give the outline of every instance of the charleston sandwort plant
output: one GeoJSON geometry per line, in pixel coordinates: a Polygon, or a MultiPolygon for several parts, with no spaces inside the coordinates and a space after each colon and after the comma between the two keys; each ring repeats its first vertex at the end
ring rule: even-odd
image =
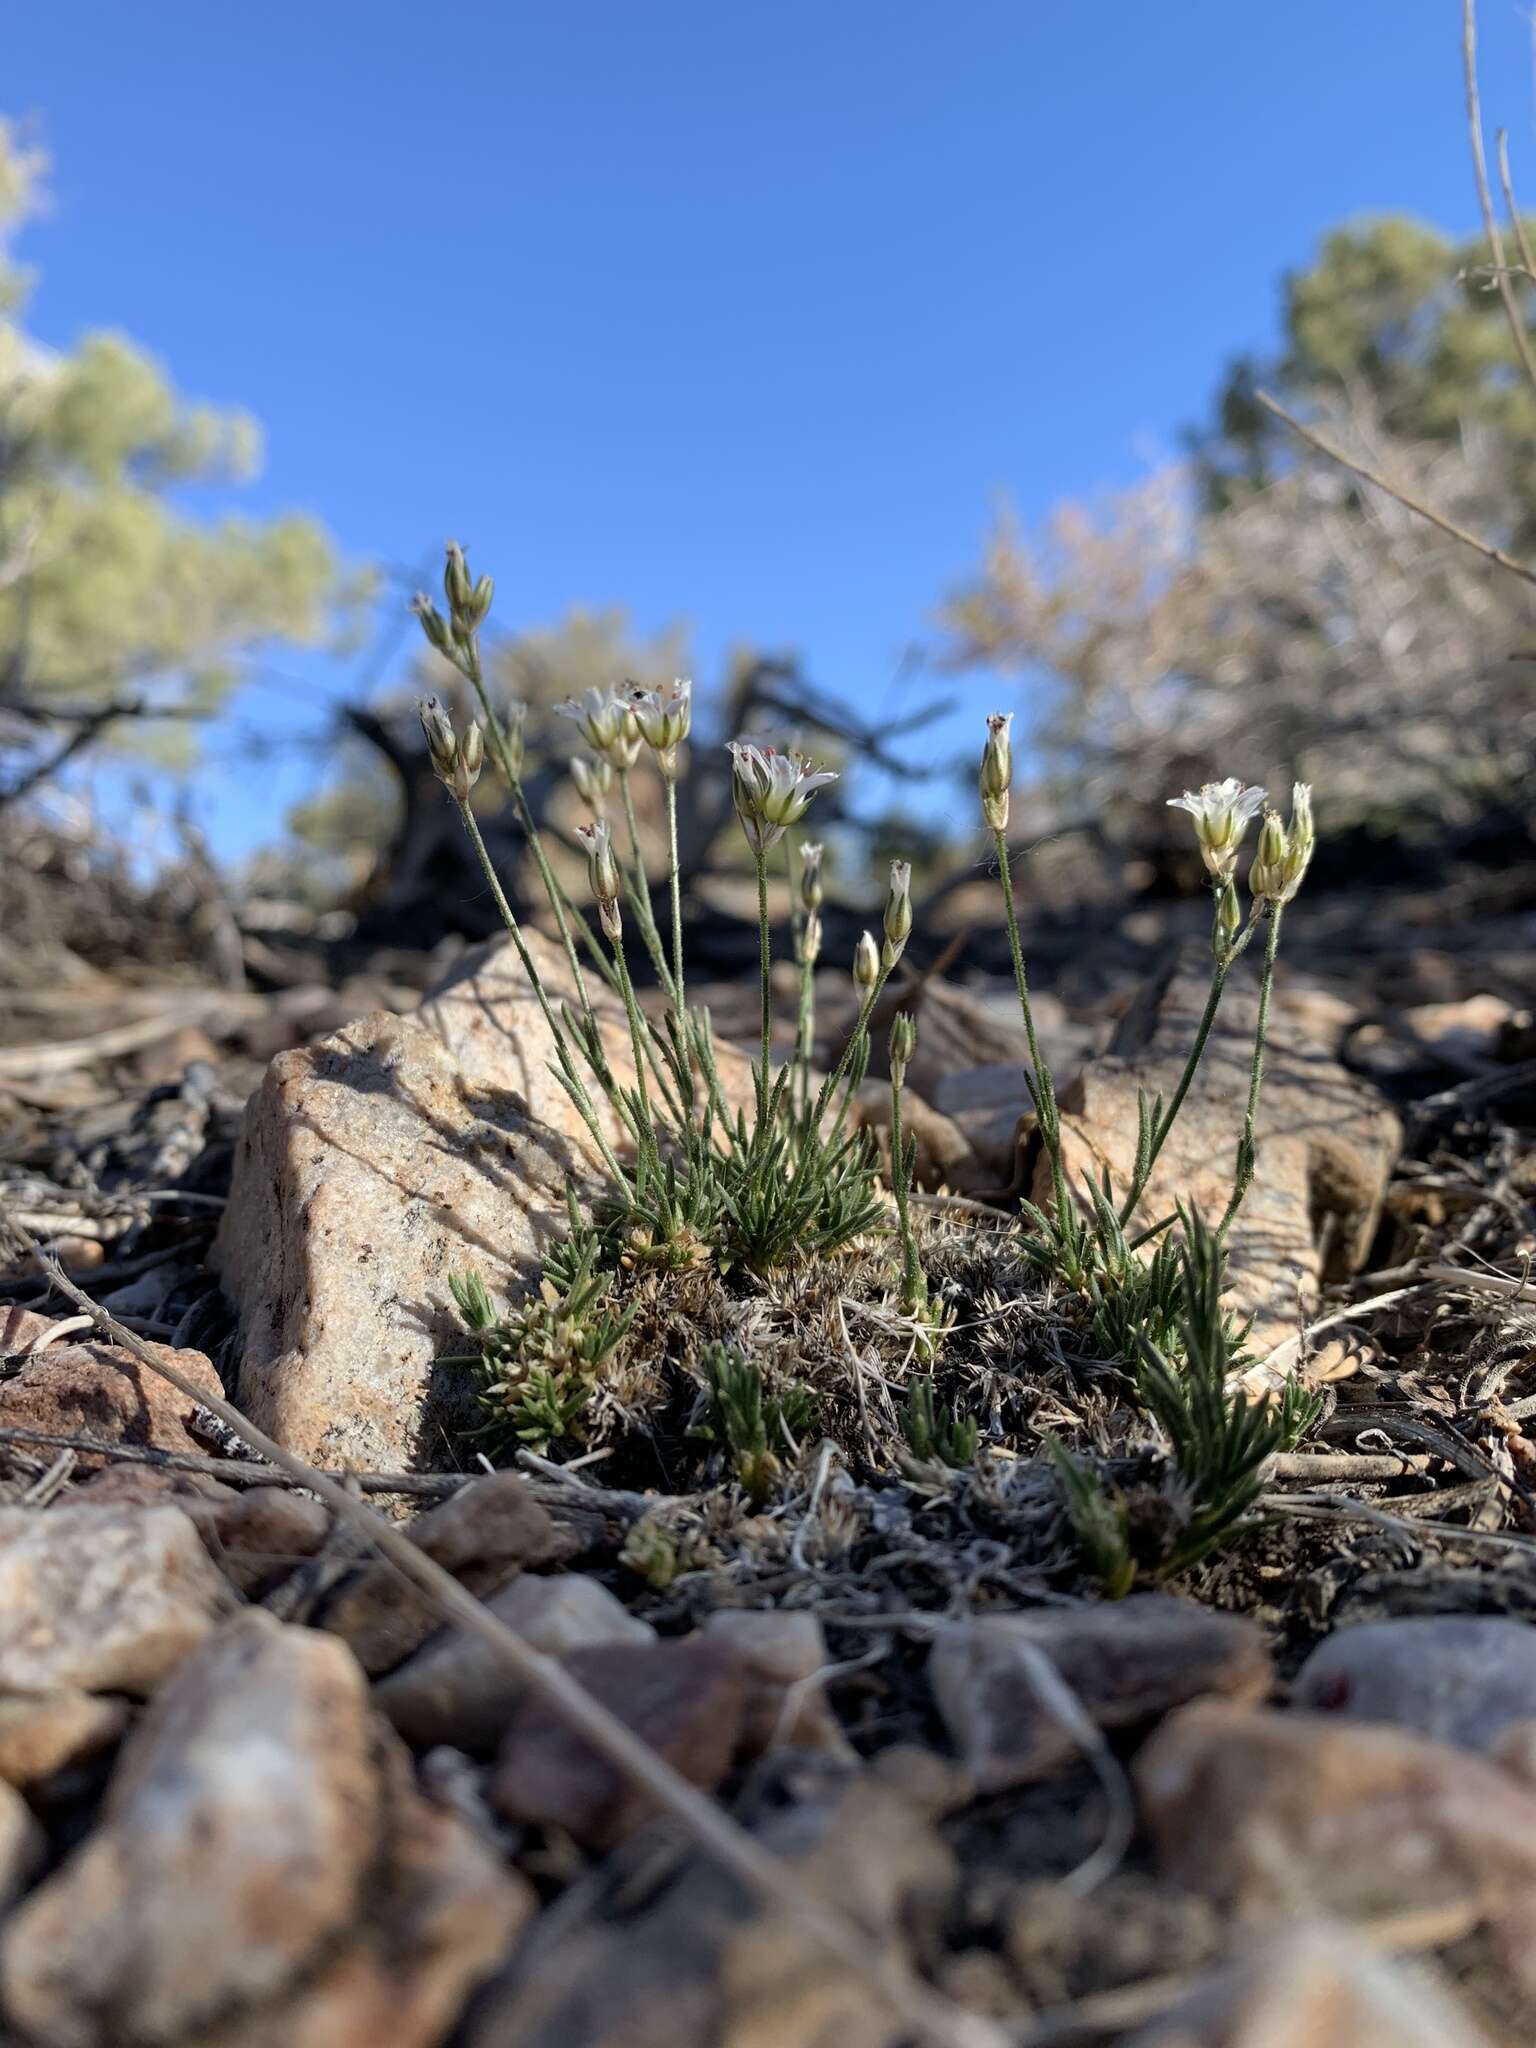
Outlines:
{"type": "MultiPolygon", "coordinates": [[[[675,794],[692,732],[692,688],[594,690],[562,707],[586,748],[569,769],[590,821],[580,828],[590,904],[574,902],[553,868],[522,786],[522,707],[493,705],[484,679],[479,640],[494,594],[451,543],[444,578],[446,609],[415,601],[425,637],[468,681],[480,713],[460,730],[434,698],[420,712],[433,765],[455,804],[546,1022],[558,1075],[601,1160],[604,1182],[583,1210],[571,1196],[571,1230],[529,1300],[499,1313],[477,1275],[455,1279],[490,1448],[580,1446],[635,1313],[619,1299],[637,1275],[712,1275],[734,1286],[843,1261],[871,1310],[905,1333],[908,1374],[900,1456],[927,1466],[966,1467],[982,1453],[976,1417],[937,1400],[928,1369],[955,1338],[955,1310],[927,1269],[913,1201],[916,1148],[903,1107],[918,1025],[899,1008],[890,1029],[890,1197],[882,1190],[876,1146],[853,1107],[869,1063],[871,1019],[913,931],[910,864],[892,861],[879,936],[865,931],[850,962],[856,1017],[827,1073],[815,1074],[815,972],[822,948],[822,846],[788,840],[835,774],[761,738],[728,742],[734,807],[753,864],[759,928],[759,1029],[750,1105],[726,1099],[707,1009],[688,1003],[675,794]],[[503,782],[528,841],[568,966],[568,996],[547,988],[479,832],[470,795],[488,760],[503,782]],[[769,864],[779,854],[789,879],[799,1003],[792,1052],[774,1066],[769,864]],[[660,781],[666,809],[670,945],[658,927],[637,824],[634,778],[644,762],[660,781]],[[591,996],[599,981],[618,997],[634,1077],[615,1073],[591,996]],[[632,966],[637,941],[662,992],[659,1022],[639,1001],[632,966]],[[609,820],[616,795],[622,840],[609,820]]],[[[1111,1590],[1194,1561],[1230,1532],[1255,1500],[1266,1460],[1305,1431],[1313,1410],[1300,1398],[1256,1407],[1232,1390],[1246,1332],[1222,1307],[1226,1240],[1258,1167],[1256,1132],[1282,918],[1307,873],[1314,841],[1309,787],[1296,784],[1288,822],[1265,804],[1265,792],[1230,779],[1169,800],[1189,814],[1213,893],[1209,997],[1182,1072],[1168,1099],[1142,1093],[1130,1180],[1070,1176],[1055,1086],[1037,1034],[1007,841],[1013,780],[1009,716],[990,717],[977,780],[982,821],[991,837],[1030,1066],[1025,1075],[1050,1188],[1043,1202],[1024,1202],[1013,1242],[1019,1269],[1070,1305],[1100,1356],[1123,1375],[1185,1501],[1176,1529],[1149,1552],[1096,1468],[1048,1438],[1083,1556],[1111,1590]],[[1194,1083],[1235,962],[1262,937],[1262,969],[1248,1091],[1223,1215],[1143,1214],[1155,1168],[1194,1083]],[[1245,911],[1238,884],[1243,842],[1259,818],[1245,911]]],[[[751,1501],[767,1500],[816,1419],[816,1394],[796,1381],[774,1381],[745,1345],[714,1341],[693,1361],[694,1437],[724,1448],[728,1472],[751,1501]]]]}

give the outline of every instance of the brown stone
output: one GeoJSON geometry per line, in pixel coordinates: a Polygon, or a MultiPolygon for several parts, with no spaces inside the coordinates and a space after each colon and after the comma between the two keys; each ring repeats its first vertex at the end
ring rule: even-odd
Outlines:
{"type": "Polygon", "coordinates": [[[759,1756],[781,1746],[823,1751],[852,1760],[853,1753],[817,1679],[831,1663],[820,1621],[810,1612],[768,1609],[718,1609],[707,1618],[699,1634],[702,1641],[719,1645],[740,1662],[746,1681],[740,1748],[746,1756],[759,1756]]]}
{"type": "MultiPolygon", "coordinates": [[[[741,1663],[727,1652],[696,1637],[648,1644],[619,1644],[573,1652],[566,1668],[606,1707],[694,1785],[711,1790],[724,1778],[737,1744],[746,1694],[741,1663]]],[[[502,1746],[492,1787],[493,1804],[511,1820],[562,1828],[587,1846],[606,1851],[657,1811],[653,1798],[590,1747],[551,1707],[531,1696],[520,1707],[502,1746]]]]}
{"type": "MultiPolygon", "coordinates": [[[[377,1683],[374,1702],[401,1735],[419,1749],[445,1743],[476,1756],[494,1754],[524,1693],[524,1683],[484,1640],[456,1627],[440,1630],[410,1659],[377,1683]]],[[[595,1578],[566,1573],[550,1577],[521,1575],[487,1599],[486,1605],[533,1649],[561,1659],[578,1650],[616,1643],[646,1643],[656,1640],[651,1625],[631,1615],[595,1578]]]]}
{"type": "Polygon", "coordinates": [[[320,1549],[330,1529],[330,1512],[315,1498],[281,1486],[257,1486],[235,1495],[218,1509],[204,1533],[210,1552],[232,1583],[254,1598],[320,1549]]]}
{"type": "Polygon", "coordinates": [[[1145,1593],[1117,1602],[972,1616],[943,1630],[928,1658],[927,1675],[939,1711],[980,1792],[993,1793],[1051,1774],[1080,1755],[1080,1743],[1066,1720],[1053,1712],[1031,1672],[1027,1650],[1042,1653],[1092,1722],[1105,1729],[1136,1727],[1204,1694],[1259,1701],[1273,1688],[1273,1667],[1262,1635],[1255,1624],[1163,1593],[1145,1593]]]}
{"type": "MultiPolygon", "coordinates": [[[[1230,1235],[1229,1296],[1235,1307],[1256,1317],[1250,1346],[1261,1355],[1292,1336],[1317,1301],[1322,1281],[1358,1271],[1368,1253],[1401,1139],[1400,1122],[1378,1094],[1294,1028],[1286,1005],[1283,950],[1260,1107],[1258,1171],[1230,1235]]],[[[1184,949],[1143,992],[1121,1021],[1109,1053],[1091,1062],[1061,1098],[1065,1163],[1073,1187],[1109,1168],[1121,1193],[1130,1183],[1137,1137],[1137,1088],[1170,1098],[1194,1039],[1208,990],[1209,967],[1201,949],[1184,949]]],[[[1168,1214],[1180,1200],[1217,1221],[1229,1200],[1251,1064],[1256,998],[1246,961],[1234,970],[1202,1066],[1153,1174],[1140,1211],[1148,1220],[1168,1214]]],[[[1049,1163],[1038,1160],[1033,1197],[1050,1200],[1049,1163]]]]}
{"type": "Polygon", "coordinates": [[[95,1756],[118,1741],[128,1724],[129,1708],[123,1699],[94,1696],[78,1689],[45,1692],[0,1694],[0,1780],[23,1789],[41,1783],[60,1771],[95,1756]]]}
{"type": "Polygon", "coordinates": [[[253,1611],[242,1615],[182,1667],[124,1747],[97,1830],[7,1923],[0,1944],[0,1979],[6,2011],[39,2048],[113,2048],[125,2040],[168,2048],[349,2048],[435,2048],[471,1988],[503,1952],[530,1905],[529,1895],[454,1818],[414,1794],[404,1754],[370,1714],[363,1675],[340,1642],[253,1611]]]}
{"type": "MultiPolygon", "coordinates": [[[[633,1904],[617,1901],[612,1919],[592,1911],[515,1957],[473,2005],[463,2030],[463,2048],[799,2048],[885,2048],[903,2035],[864,1977],[840,1961],[802,1922],[748,1894],[712,1860],[697,1852],[659,1889],[643,1888],[633,1904]]],[[[955,1862],[925,1813],[864,1773],[841,1770],[795,1784],[791,1804],[771,1812],[757,1830],[765,1847],[789,1864],[812,1898],[853,1918],[876,1943],[895,1948],[907,1916],[938,1913],[954,1884],[955,1862]]]]}
{"type": "MultiPolygon", "coordinates": [[[[474,1480],[407,1524],[404,1533],[431,1558],[479,1597],[493,1593],[518,1572],[562,1562],[572,1551],[573,1541],[514,1473],[502,1472],[474,1480]]],[[[426,1596],[402,1582],[399,1573],[385,1562],[370,1562],[346,1577],[314,1616],[320,1625],[345,1639],[365,1671],[375,1676],[394,1667],[422,1645],[441,1623],[438,1609],[426,1596]]]]}
{"type": "MultiPolygon", "coordinates": [[[[902,1093],[903,1138],[916,1141],[914,1184],[925,1190],[947,1189],[964,1192],[985,1180],[968,1140],[949,1119],[930,1107],[909,1085],[902,1093]]],[[[890,1175],[892,1093],[889,1082],[872,1079],[864,1081],[855,1100],[855,1112],[861,1127],[874,1133],[879,1146],[883,1171],[890,1175]]]]}
{"type": "Polygon", "coordinates": [[[1382,1724],[1200,1701],[1171,1716],[1144,1748],[1133,1767],[1144,1816],[1165,1874],[1252,1924],[1319,1912],[1363,1918],[1464,1902],[1481,1912],[1527,1995],[1536,1994],[1536,1790],[1479,1756],[1382,1724]]]}
{"type": "MultiPolygon", "coordinates": [[[[54,1320],[15,1308],[0,1310],[0,1356],[21,1360],[19,1367],[0,1383],[0,1426],[65,1434],[183,1454],[206,1455],[206,1446],[190,1434],[187,1425],[194,1403],[121,1348],[64,1340],[38,1348],[54,1320]]],[[[223,1394],[219,1376],[201,1352],[151,1345],[149,1350],[215,1398],[223,1394]]],[[[79,1470],[95,1470],[102,1461],[81,1453],[79,1470]]]]}
{"type": "Polygon", "coordinates": [[[49,1510],[0,1509],[0,1691],[41,1692],[65,1687],[146,1696],[209,1634],[233,1602],[189,1519],[175,1507],[125,1508],[84,1504],[57,1506],[49,1510]]]}
{"type": "MultiPolygon", "coordinates": [[[[475,951],[412,1017],[375,1012],[311,1046],[277,1055],[248,1107],[214,1257],[243,1324],[239,1400],[254,1422],[315,1463],[392,1470],[439,1464],[445,1436],[473,1415],[463,1375],[434,1377],[434,1360],[463,1340],[447,1284],[450,1273],[476,1268],[494,1295],[525,1292],[566,1225],[568,1192],[601,1177],[597,1151],[555,1073],[552,1037],[509,943],[475,951]]],[[[610,1063],[622,1084],[634,1075],[622,1009],[597,984],[593,994],[610,1063]]],[[[527,940],[553,1001],[570,994],[563,952],[531,931],[527,940]]],[[[726,1045],[719,1060],[727,1093],[749,1100],[749,1063],[726,1045]]],[[[603,1104],[600,1113],[611,1139],[618,1123],[603,1104]]]]}

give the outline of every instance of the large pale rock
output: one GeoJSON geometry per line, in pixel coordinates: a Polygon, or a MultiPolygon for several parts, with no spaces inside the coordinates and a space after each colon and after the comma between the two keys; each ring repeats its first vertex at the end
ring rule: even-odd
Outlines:
{"type": "Polygon", "coordinates": [[[1285,1713],[1202,1700],[1172,1715],[1144,1748],[1133,1767],[1144,1815],[1164,1873],[1249,1923],[1261,1925],[1322,1912],[1355,1919],[1464,1904],[1482,1914],[1503,1959],[1527,1998],[1536,1994],[1536,1790],[1485,1759],[1389,1725],[1315,1714],[1285,1713]]]}
{"type": "MultiPolygon", "coordinates": [[[[1256,1317],[1250,1346],[1260,1355],[1292,1336],[1316,1303],[1323,1277],[1345,1276],[1359,1269],[1370,1247],[1401,1138],[1400,1122],[1374,1089],[1357,1079],[1293,1024],[1285,995],[1283,949],[1258,1122],[1258,1171],[1229,1237],[1231,1301],[1256,1317]]],[[[1119,1192],[1129,1186],[1136,1148],[1138,1087],[1170,1099],[1193,1042],[1209,986],[1209,962],[1200,948],[1178,952],[1122,1019],[1109,1053],[1089,1063],[1061,1097],[1065,1162],[1073,1186],[1109,1167],[1119,1192]]],[[[1150,1222],[1185,1201],[1215,1223],[1226,1209],[1248,1088],[1257,1000],[1247,956],[1231,976],[1197,1079],[1154,1170],[1140,1213],[1150,1222]]],[[[1037,1164],[1034,1198],[1049,1201],[1051,1175],[1043,1157],[1037,1164]]]]}
{"type": "Polygon", "coordinates": [[[357,2048],[388,2039],[393,2048],[429,2048],[444,2037],[469,1991],[501,1955],[530,1907],[526,1888],[502,1870],[459,1820],[415,1794],[404,1753],[370,1713],[363,1674],[340,1642],[253,1611],[238,1618],[184,1666],[125,1745],[96,1831],[7,1923],[0,1947],[0,1990],[6,2014],[40,2048],[109,2048],[126,2041],[178,2048],[357,2048]]]}
{"type": "MultiPolygon", "coordinates": [[[[465,1381],[449,1369],[434,1386],[433,1361],[463,1339],[447,1286],[450,1273],[478,1268],[494,1294],[525,1291],[566,1222],[568,1190],[599,1176],[597,1151],[555,1072],[552,1037],[509,941],[474,953],[411,1017],[372,1013],[320,1042],[275,1057],[248,1108],[215,1255],[226,1288],[240,1313],[244,1346],[238,1393],[247,1413],[288,1447],[322,1463],[398,1469],[440,1464],[447,1435],[469,1418],[465,1381]]],[[[633,1063],[621,1008],[590,978],[605,1046],[617,1079],[633,1084],[633,1063]]],[[[530,931],[528,945],[554,1002],[570,994],[563,952],[530,931]]],[[[728,1091],[745,1091],[746,1061],[723,1045],[720,1066],[728,1091]]],[[[593,1092],[609,1137],[617,1139],[616,1120],[593,1092]]]]}
{"type": "Polygon", "coordinates": [[[1426,1968],[1373,1956],[1339,1929],[1311,1924],[1285,1934],[1198,1985],[1171,2014],[1133,2035],[1124,2048],[1488,2048],[1487,2038],[1462,2014],[1448,1989],[1426,1968]]]}
{"type": "Polygon", "coordinates": [[[1312,1652],[1295,1679],[1291,1699],[1300,1708],[1387,1722],[1469,1749],[1495,1751],[1509,1729],[1536,1719],[1536,1630],[1529,1623],[1491,1615],[1445,1615],[1394,1619],[1339,1629],[1312,1652]]]}
{"type": "Polygon", "coordinates": [[[191,1521],[178,1508],[71,1505],[48,1510],[0,1509],[0,1692],[44,1692],[58,1688],[148,1695],[210,1632],[234,1603],[228,1587],[210,1560],[191,1521]]]}

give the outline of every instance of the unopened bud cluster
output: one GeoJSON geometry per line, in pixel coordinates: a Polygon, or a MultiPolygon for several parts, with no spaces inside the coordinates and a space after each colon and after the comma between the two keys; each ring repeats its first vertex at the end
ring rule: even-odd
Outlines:
{"type": "Polygon", "coordinates": [[[1271,907],[1291,902],[1302,884],[1315,847],[1310,785],[1298,782],[1293,785],[1291,821],[1287,827],[1273,809],[1266,810],[1261,826],[1256,857],[1250,870],[1249,887],[1256,902],[1271,907]]]}
{"type": "Polygon", "coordinates": [[[419,708],[420,719],[434,771],[461,804],[466,803],[483,764],[483,731],[478,722],[471,721],[462,736],[457,735],[450,717],[437,698],[423,700],[419,708]]]}
{"type": "Polygon", "coordinates": [[[802,921],[799,937],[799,958],[803,965],[814,966],[820,954],[823,932],[820,910],[824,897],[822,875],[823,845],[818,842],[804,842],[799,849],[800,862],[799,893],[802,921]]]}
{"type": "Polygon", "coordinates": [[[447,543],[443,587],[447,608],[446,619],[423,593],[418,595],[412,603],[430,645],[461,668],[490,609],[494,591],[493,579],[487,575],[473,581],[470,576],[464,551],[456,541],[447,543]]]}

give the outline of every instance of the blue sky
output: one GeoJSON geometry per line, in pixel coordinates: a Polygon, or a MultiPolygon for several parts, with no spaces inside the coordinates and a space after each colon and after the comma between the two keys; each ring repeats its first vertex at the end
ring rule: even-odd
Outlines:
{"type": "MultiPolygon", "coordinates": [[[[6,111],[40,116],[56,160],[53,212],[22,249],[42,273],[32,325],[61,346],[89,326],[118,326],[161,357],[188,393],[249,406],[267,428],[268,468],[247,505],[314,509],[353,557],[415,562],[452,531],[496,577],[506,623],[546,623],[573,602],[626,604],[643,627],[689,617],[704,679],[733,639],[800,648],[815,679],[874,708],[906,646],[931,636],[935,601],[975,558],[998,489],[1034,518],[1058,498],[1130,481],[1202,410],[1226,356],[1273,335],[1278,274],[1342,216],[1402,209],[1462,231],[1476,218],[1461,115],[1457,0],[1172,0],[1166,5],[1048,0],[819,0],[408,6],[393,1],[113,7],[59,0],[12,28],[3,91],[6,111]]],[[[1484,0],[1485,97],[1536,191],[1527,24],[1516,5],[1484,0]]],[[[272,831],[314,767],[298,760],[205,783],[200,803],[228,849],[272,831]]],[[[246,715],[309,726],[346,673],[298,667],[317,702],[275,697],[246,715]]],[[[964,684],[979,709],[995,686],[964,684]]]]}

